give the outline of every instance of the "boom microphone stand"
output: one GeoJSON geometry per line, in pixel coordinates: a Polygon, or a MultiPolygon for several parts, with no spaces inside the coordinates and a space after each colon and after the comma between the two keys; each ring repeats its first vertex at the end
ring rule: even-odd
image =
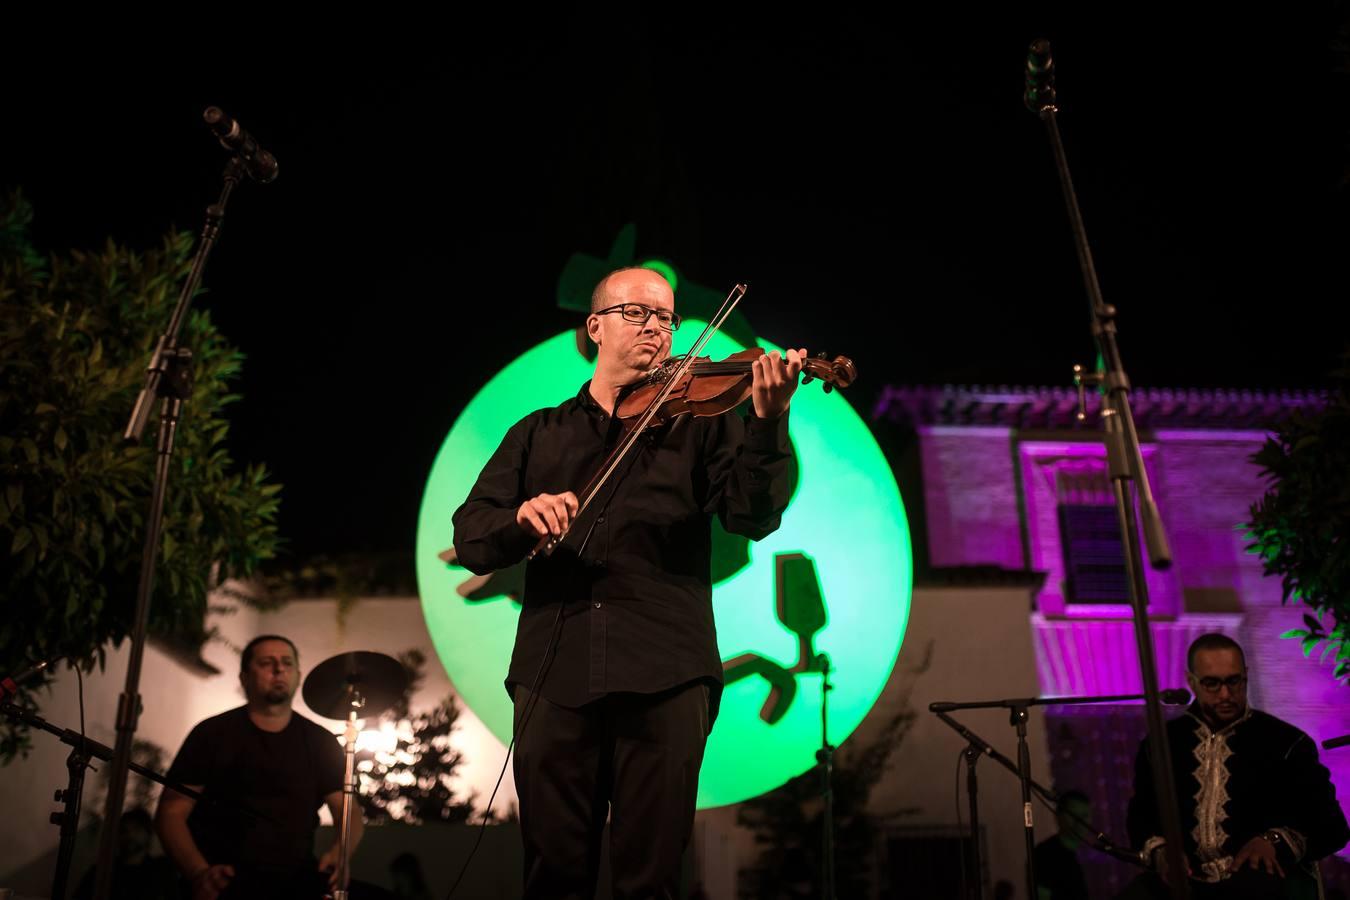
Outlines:
{"type": "MultiPolygon", "coordinates": [[[[1080,697],[1023,698],[965,703],[937,702],[931,703],[928,710],[968,741],[964,754],[967,765],[967,790],[974,848],[968,866],[967,881],[973,886],[973,896],[978,900],[982,897],[982,870],[978,840],[978,790],[976,764],[981,756],[988,756],[1018,777],[1022,784],[1023,808],[1023,826],[1026,842],[1028,887],[1032,889],[1030,895],[1035,897],[1034,854],[1035,842],[1030,798],[1033,793],[1052,810],[1058,811],[1055,795],[1031,777],[1026,746],[1026,712],[1030,706],[1067,705],[1120,702],[1146,699],[1141,694],[1080,697]],[[1018,729],[1019,761],[1014,763],[979,736],[948,714],[956,709],[1010,708],[1012,722],[1018,729]]],[[[1099,851],[1135,865],[1142,865],[1139,854],[1118,846],[1089,822],[1071,814],[1072,818],[1089,834],[1088,843],[1099,851]]],[[[1184,690],[1162,691],[1165,702],[1185,705],[1191,696],[1184,690]]]]}
{"type": "Polygon", "coordinates": [[[1123,541],[1138,655],[1147,708],[1149,758],[1154,778],[1156,800],[1163,831],[1168,871],[1175,876],[1168,882],[1174,900],[1189,900],[1190,892],[1185,879],[1174,875],[1187,871],[1182,852],[1182,830],[1169,749],[1160,704],[1153,644],[1147,617],[1148,593],[1144,575],[1135,505],[1136,490],[1151,562],[1155,569],[1166,569],[1172,561],[1161,519],[1149,485],[1129,400],[1130,384],[1116,340],[1115,307],[1104,302],[1057,123],[1053,62],[1048,41],[1040,38],[1031,44],[1027,61],[1025,105],[1045,123],[1056,165],[1090,306],[1091,329],[1102,363],[1102,372],[1093,378],[1106,388],[1102,406],[1108,467],[1123,541]]]}
{"type": "Polygon", "coordinates": [[[276,160],[216,107],[209,107],[203,116],[232,154],[224,169],[222,190],[217,202],[206,209],[206,220],[196,253],[165,332],[161,335],[148,366],[145,384],[139,394],[123,437],[126,442],[139,442],[154,400],[161,400],[155,472],[141,564],[125,686],[119,698],[116,720],[117,740],[109,777],[109,788],[100,835],[95,896],[99,900],[109,900],[115,859],[118,826],[123,804],[132,744],[141,708],[139,684],[163,520],[163,511],[175,438],[183,407],[192,390],[191,350],[178,344],[178,334],[187,317],[189,304],[199,285],[206,262],[216,242],[230,196],[246,173],[260,182],[270,181],[277,174],[276,160]]]}

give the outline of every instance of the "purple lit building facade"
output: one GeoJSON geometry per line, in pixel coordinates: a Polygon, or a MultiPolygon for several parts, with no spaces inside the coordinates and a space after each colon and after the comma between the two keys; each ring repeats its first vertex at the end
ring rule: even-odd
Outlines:
{"type": "MultiPolygon", "coordinates": [[[[915,536],[916,588],[962,581],[1005,581],[1019,573],[1031,585],[1025,635],[1008,635],[1012,642],[1031,640],[1040,695],[1128,694],[1142,690],[1121,561],[1120,540],[1098,427],[1097,398],[1089,394],[1086,424],[1077,422],[1077,396],[1069,389],[947,387],[887,387],[873,412],[878,429],[896,428],[910,448],[901,476],[915,536]]],[[[1260,559],[1243,550],[1247,542],[1241,526],[1265,485],[1250,457],[1264,442],[1268,424],[1296,409],[1319,405],[1318,394],[1206,390],[1138,390],[1132,395],[1146,465],[1171,544],[1175,563],[1167,572],[1148,571],[1151,625],[1161,686],[1185,687],[1186,648],[1198,634],[1217,630],[1238,639],[1247,650],[1253,705],[1294,723],[1319,740],[1350,732],[1350,695],[1280,633],[1301,624],[1302,609],[1281,607],[1279,582],[1263,577],[1260,559]]],[[[1136,746],[1145,729],[1141,706],[1047,708],[1043,725],[1054,788],[1079,787],[1093,797],[1095,822],[1122,841],[1136,746]]],[[[1000,681],[998,649],[986,635],[969,652],[987,671],[988,690],[980,697],[945,697],[962,701],[1013,696],[1000,681]]],[[[1096,892],[1108,896],[1130,875],[1126,867],[1090,854],[1084,856],[1096,892]]],[[[1350,795],[1350,749],[1323,754],[1342,799],[1350,795]]],[[[1044,817],[1038,837],[1054,830],[1044,817]]]]}

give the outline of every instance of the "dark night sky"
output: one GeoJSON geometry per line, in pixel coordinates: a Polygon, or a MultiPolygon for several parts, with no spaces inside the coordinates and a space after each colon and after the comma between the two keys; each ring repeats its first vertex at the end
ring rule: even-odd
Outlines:
{"type": "Polygon", "coordinates": [[[248,354],[230,445],[237,459],[266,461],[285,485],[282,528],[297,554],[411,548],[422,483],[439,444],[464,403],[505,360],[577,321],[555,305],[557,275],[573,251],[603,256],[623,223],[637,222],[640,254],[670,257],[688,278],[723,291],[739,280],[752,286],[742,309],[765,338],[853,356],[864,378],[850,396],[864,410],[884,383],[1064,384],[1071,363],[1091,361],[1086,304],[1043,126],[1020,105],[1024,51],[1031,37],[1050,37],[1059,71],[1060,121],[1107,299],[1120,306],[1123,358],[1136,385],[1294,387],[1322,384],[1344,345],[1350,103],[1335,16],[1325,11],[1235,22],[1171,5],[1158,17],[1136,4],[1115,6],[1110,22],[1005,11],[995,21],[964,5],[951,15],[651,24],[610,31],[563,19],[530,34],[467,28],[438,43],[352,34],[235,56],[229,71],[122,45],[94,52],[31,46],[0,61],[8,91],[0,181],[21,185],[36,207],[35,239],[44,250],[96,246],[107,236],[145,247],[172,225],[198,230],[224,158],[199,121],[210,103],[238,116],[281,161],[278,182],[239,190],[206,277],[206,304],[225,333],[248,354]]]}

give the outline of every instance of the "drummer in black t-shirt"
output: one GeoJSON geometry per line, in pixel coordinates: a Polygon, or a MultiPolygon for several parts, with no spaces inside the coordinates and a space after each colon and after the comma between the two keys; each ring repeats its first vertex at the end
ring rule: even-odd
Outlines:
{"type": "MultiPolygon", "coordinates": [[[[319,806],[326,804],[337,822],[341,817],[344,755],[333,733],[292,711],[292,699],[300,683],[298,654],[291,640],[268,634],[254,639],[242,650],[240,678],[247,704],[203,721],[190,732],[167,775],[170,779],[202,792],[208,798],[222,798],[233,805],[203,803],[168,789],[162,794],[156,818],[157,831],[168,854],[191,884],[193,900],[224,898],[317,898],[335,875],[339,851],[336,843],[317,862],[312,853],[319,806]],[[261,814],[253,817],[239,807],[261,814]]],[[[350,842],[354,849],[362,834],[361,815],[354,809],[350,842]]]]}

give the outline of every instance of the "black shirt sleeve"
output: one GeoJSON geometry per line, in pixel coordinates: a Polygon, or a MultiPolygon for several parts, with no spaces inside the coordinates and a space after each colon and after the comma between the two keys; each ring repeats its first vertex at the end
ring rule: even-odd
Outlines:
{"type": "Polygon", "coordinates": [[[214,750],[218,743],[210,733],[212,720],[206,720],[195,726],[189,733],[166,775],[167,779],[186,785],[204,786],[209,782],[213,773],[215,755],[214,750]]]}
{"type": "Polygon", "coordinates": [[[733,414],[715,417],[708,431],[704,460],[710,491],[705,512],[717,514],[725,530],[758,541],[777,530],[789,499],[790,484],[787,476],[792,454],[788,433],[788,413],[775,420],[758,418],[751,412],[742,420],[733,414]]]}
{"type": "Polygon", "coordinates": [[[1305,734],[1301,734],[1286,753],[1283,795],[1291,800],[1278,821],[1269,823],[1272,828],[1292,828],[1307,842],[1301,858],[1317,860],[1341,849],[1350,839],[1350,828],[1335,795],[1335,790],[1326,767],[1319,762],[1315,743],[1305,734]]]}
{"type": "Polygon", "coordinates": [[[336,737],[325,729],[316,725],[316,730],[319,743],[316,762],[318,766],[320,800],[334,792],[342,790],[345,776],[345,754],[336,737]]]}
{"type": "Polygon", "coordinates": [[[517,525],[515,518],[517,509],[528,498],[524,496],[523,479],[531,432],[530,418],[526,418],[512,427],[485,466],[469,495],[453,515],[454,545],[459,564],[478,575],[506,568],[521,561],[537,543],[537,539],[517,525]]]}

